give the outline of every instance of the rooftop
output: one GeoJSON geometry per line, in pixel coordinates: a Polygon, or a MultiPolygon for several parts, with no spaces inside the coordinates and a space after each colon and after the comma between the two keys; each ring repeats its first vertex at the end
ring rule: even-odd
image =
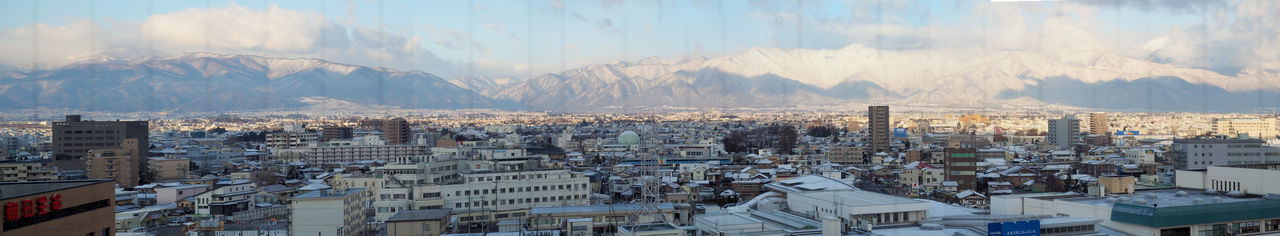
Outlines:
{"type": "Polygon", "coordinates": [[[807,175],[805,176],[797,177],[766,184],[765,187],[772,190],[786,192],[790,193],[795,192],[809,191],[830,190],[857,190],[857,188],[847,183],[821,175],[807,175]]]}
{"type": "MultiPolygon", "coordinates": [[[[535,207],[530,210],[530,214],[554,214],[577,213],[611,212],[617,212],[621,214],[630,214],[626,212],[640,210],[643,205],[635,204],[613,204],[611,205],[598,205],[576,206],[541,207],[535,207]]],[[[674,204],[670,203],[658,203],[657,206],[660,210],[675,210],[674,204]]]]}
{"type": "Polygon", "coordinates": [[[1234,197],[1219,193],[1218,194],[1206,193],[1206,191],[1193,189],[1158,189],[1156,190],[1138,191],[1133,194],[1120,194],[1103,197],[1090,197],[1070,198],[1062,199],[1065,201],[1102,206],[1107,206],[1119,203],[1138,205],[1143,205],[1161,208],[1194,205],[1213,204],[1215,200],[1221,199],[1221,203],[1243,202],[1260,200],[1263,198],[1244,196],[1246,197],[1234,197]],[[1203,201],[1199,204],[1195,202],[1198,199],[1203,201]],[[1185,193],[1185,195],[1179,195],[1179,191],[1185,193]]]}
{"type": "Polygon", "coordinates": [[[56,191],[107,182],[111,182],[111,180],[63,180],[61,181],[46,181],[24,182],[10,182],[0,183],[0,199],[6,199],[56,191]]]}
{"type": "Polygon", "coordinates": [[[451,209],[427,209],[425,210],[418,210],[402,211],[387,219],[386,222],[420,221],[435,220],[440,220],[445,218],[451,211],[451,209]]]}
{"type": "Polygon", "coordinates": [[[348,188],[345,192],[337,193],[330,193],[330,190],[320,190],[312,191],[299,195],[295,196],[290,200],[322,199],[333,198],[345,198],[345,197],[359,192],[365,190],[362,188],[348,188]]]}

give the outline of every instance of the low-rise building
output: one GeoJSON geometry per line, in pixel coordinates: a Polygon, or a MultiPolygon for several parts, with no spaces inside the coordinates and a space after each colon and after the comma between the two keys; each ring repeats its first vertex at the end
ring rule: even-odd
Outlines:
{"type": "Polygon", "coordinates": [[[425,210],[400,211],[385,221],[386,225],[386,235],[391,236],[438,236],[446,232],[450,223],[450,209],[429,209],[425,210]]]}
{"type": "Polygon", "coordinates": [[[58,180],[58,170],[52,167],[51,163],[47,162],[33,161],[0,161],[0,182],[16,182],[39,181],[47,181],[58,180]]]}
{"type": "Polygon", "coordinates": [[[114,181],[106,180],[70,180],[68,181],[41,181],[0,183],[0,200],[6,212],[0,227],[0,234],[25,236],[44,235],[113,235],[115,231],[114,181]]]}
{"type": "Polygon", "coordinates": [[[290,232],[294,235],[315,235],[319,236],[354,235],[369,235],[365,214],[370,197],[368,191],[362,188],[350,188],[346,189],[339,189],[317,190],[298,195],[290,199],[291,218],[290,232]]]}

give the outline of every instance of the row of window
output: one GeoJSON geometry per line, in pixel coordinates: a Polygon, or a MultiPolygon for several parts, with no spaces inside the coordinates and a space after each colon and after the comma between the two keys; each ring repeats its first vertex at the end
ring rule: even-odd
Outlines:
{"type": "MultiPolygon", "coordinates": [[[[455,191],[454,196],[465,196],[486,194],[495,193],[495,194],[502,193],[532,192],[535,191],[548,191],[573,190],[574,185],[569,184],[564,184],[560,185],[553,185],[533,186],[506,188],[501,188],[490,191],[490,189],[455,191]]],[[[586,189],[587,183],[581,184],[581,188],[586,189]]]]}
{"type": "Polygon", "coordinates": [[[574,195],[550,197],[544,197],[524,198],[501,200],[475,201],[460,203],[455,203],[455,208],[472,207],[481,207],[490,206],[509,205],[531,203],[538,203],[555,201],[578,200],[585,200],[588,198],[586,194],[574,195]]]}
{"type": "Polygon", "coordinates": [[[115,130],[101,130],[94,132],[96,131],[90,130],[74,130],[76,131],[69,130],[65,130],[64,129],[63,134],[82,134],[89,133],[87,134],[100,133],[112,134],[116,133],[115,130]]]}

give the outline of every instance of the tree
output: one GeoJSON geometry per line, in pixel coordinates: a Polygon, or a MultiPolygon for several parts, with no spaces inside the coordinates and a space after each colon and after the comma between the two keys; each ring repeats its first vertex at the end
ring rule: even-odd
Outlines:
{"type": "Polygon", "coordinates": [[[834,135],[837,131],[833,127],[827,126],[812,126],[807,129],[807,135],[815,137],[826,137],[834,135]]]}

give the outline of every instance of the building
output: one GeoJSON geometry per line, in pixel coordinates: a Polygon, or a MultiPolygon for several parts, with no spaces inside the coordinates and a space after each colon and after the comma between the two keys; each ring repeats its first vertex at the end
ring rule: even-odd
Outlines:
{"type": "Polygon", "coordinates": [[[384,121],[382,125],[383,138],[390,144],[396,145],[409,144],[411,140],[411,128],[408,122],[402,118],[396,118],[384,121]]]}
{"type": "Polygon", "coordinates": [[[590,181],[580,173],[574,173],[561,169],[510,171],[507,172],[477,171],[461,174],[462,183],[444,185],[440,186],[438,195],[443,196],[443,208],[452,208],[458,217],[458,223],[477,223],[494,222],[512,219],[522,219],[527,215],[529,210],[535,207],[562,206],[578,206],[590,204],[590,181]]]}
{"type": "Polygon", "coordinates": [[[842,145],[831,146],[828,151],[824,153],[828,159],[829,162],[843,164],[863,164],[863,159],[866,148],[865,146],[848,144],[842,145]]]}
{"type": "Polygon", "coordinates": [[[1048,126],[1046,139],[1050,145],[1052,145],[1060,149],[1068,148],[1074,145],[1080,136],[1080,128],[1079,121],[1072,115],[1069,114],[1060,119],[1052,119],[1048,121],[1048,126]]]}
{"type": "Polygon", "coordinates": [[[870,152],[888,152],[890,147],[891,131],[889,106],[868,106],[868,123],[869,129],[868,142],[870,145],[870,152]]]}
{"type": "Polygon", "coordinates": [[[1256,164],[1221,166],[1208,166],[1206,170],[1199,171],[1177,170],[1175,174],[1175,182],[1177,186],[1183,188],[1210,189],[1220,192],[1238,191],[1247,194],[1280,194],[1280,186],[1274,182],[1280,180],[1280,163],[1271,163],[1267,164],[1256,164]]]}
{"type": "Polygon", "coordinates": [[[313,133],[298,132],[296,133],[269,133],[265,135],[266,146],[268,149],[287,148],[292,148],[305,147],[319,140],[319,134],[313,133]]]}
{"type": "MultiPolygon", "coordinates": [[[[82,121],[80,115],[67,115],[65,121],[53,123],[52,131],[53,135],[52,147],[54,156],[54,165],[61,170],[84,170],[84,161],[80,159],[87,156],[89,150],[100,149],[120,149],[125,148],[123,142],[127,139],[134,139],[138,142],[130,144],[133,150],[149,150],[149,126],[147,121],[82,121]]],[[[135,153],[134,160],[142,161],[141,159],[147,153],[135,153]]]]}
{"type": "Polygon", "coordinates": [[[1110,123],[1106,112],[1095,112],[1089,114],[1089,133],[1097,136],[1092,136],[1090,142],[1091,145],[1104,146],[1110,145],[1111,142],[1110,123]]]}
{"type": "Polygon", "coordinates": [[[354,138],[354,129],[351,127],[323,127],[321,135],[319,141],[342,140],[348,140],[354,138]]]}
{"type": "Polygon", "coordinates": [[[929,207],[929,203],[924,201],[861,190],[831,190],[829,191],[811,191],[792,193],[788,194],[786,198],[787,205],[792,211],[811,218],[820,219],[824,217],[835,217],[841,219],[845,225],[887,225],[914,224],[926,218],[926,211],[929,207]]]}
{"type": "Polygon", "coordinates": [[[140,164],[139,151],[136,146],[137,140],[130,138],[122,142],[120,148],[116,149],[96,149],[90,151],[90,155],[85,161],[86,174],[89,178],[100,179],[114,179],[118,187],[125,188],[130,188],[139,184],[142,169],[140,164]]]}
{"type": "Polygon", "coordinates": [[[1050,215],[1099,219],[1103,221],[1100,225],[1128,235],[1274,235],[1280,233],[1280,198],[1238,194],[1222,194],[1218,192],[1192,189],[1159,189],[1155,190],[1140,190],[1130,194],[1090,197],[1068,194],[1011,195],[992,198],[991,215],[1025,214],[1030,215],[1050,215]]]}
{"type": "Polygon", "coordinates": [[[190,170],[190,160],[186,158],[151,157],[147,161],[148,168],[147,169],[151,174],[153,181],[165,181],[186,179],[190,170]]]}
{"type": "Polygon", "coordinates": [[[0,182],[16,182],[39,181],[46,181],[59,180],[58,170],[54,168],[46,161],[0,161],[0,182]]]}
{"type": "Polygon", "coordinates": [[[0,234],[8,236],[81,235],[115,235],[115,211],[113,182],[109,180],[74,180],[72,181],[41,181],[0,183],[0,203],[4,203],[4,208],[6,213],[0,226],[0,234]]]}
{"type": "Polygon", "coordinates": [[[337,188],[326,190],[317,190],[298,195],[290,199],[291,218],[292,222],[289,230],[292,235],[336,236],[341,235],[348,236],[369,235],[365,214],[370,200],[370,193],[362,188],[337,188]]]}
{"type": "Polygon", "coordinates": [[[1263,119],[1216,119],[1212,125],[1216,134],[1220,135],[1237,136],[1243,134],[1253,138],[1270,139],[1276,139],[1279,132],[1276,125],[1277,121],[1275,118],[1267,118],[1263,119]]]}
{"type": "Polygon", "coordinates": [[[446,232],[450,223],[450,209],[428,209],[426,210],[420,210],[402,211],[396,214],[385,221],[386,225],[386,236],[438,236],[446,232]]]}
{"type": "Polygon", "coordinates": [[[969,190],[976,189],[977,177],[977,162],[980,160],[976,157],[977,149],[973,148],[944,148],[945,156],[946,168],[945,177],[947,181],[954,181],[958,184],[957,188],[960,190],[969,190]]]}
{"type": "MultiPolygon", "coordinates": [[[[643,209],[643,204],[611,204],[606,205],[563,206],[537,207],[530,210],[528,218],[533,230],[550,230],[559,229],[567,222],[574,219],[589,218],[591,223],[589,227],[591,232],[600,233],[610,232],[614,227],[632,222],[653,222],[658,220],[652,215],[633,220],[636,211],[643,209]]],[[[681,214],[672,203],[657,203],[653,205],[657,208],[655,214],[662,214],[667,220],[676,221],[681,214]]]]}
{"type": "Polygon", "coordinates": [[[241,179],[243,180],[225,181],[221,181],[216,184],[214,189],[197,194],[194,198],[195,212],[201,215],[232,215],[233,213],[249,209],[253,195],[257,193],[256,185],[250,181],[241,179]]]}
{"type": "Polygon", "coordinates": [[[1242,139],[1216,137],[1212,138],[1173,139],[1171,155],[1177,169],[1190,170],[1204,170],[1207,166],[1220,165],[1258,164],[1280,162],[1280,147],[1265,146],[1265,141],[1258,139],[1242,139]]]}
{"type": "Polygon", "coordinates": [[[365,161],[380,160],[386,163],[416,163],[422,160],[431,153],[430,147],[425,145],[373,145],[343,146],[332,145],[328,146],[323,146],[309,147],[305,148],[303,162],[309,165],[315,165],[349,163],[353,163],[359,161],[365,161]]]}

